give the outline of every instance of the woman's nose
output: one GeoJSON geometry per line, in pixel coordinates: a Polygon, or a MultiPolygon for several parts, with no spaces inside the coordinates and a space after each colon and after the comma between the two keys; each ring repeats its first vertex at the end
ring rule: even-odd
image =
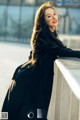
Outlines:
{"type": "Polygon", "coordinates": [[[52,16],[53,19],[55,19],[55,16],[52,16]]]}

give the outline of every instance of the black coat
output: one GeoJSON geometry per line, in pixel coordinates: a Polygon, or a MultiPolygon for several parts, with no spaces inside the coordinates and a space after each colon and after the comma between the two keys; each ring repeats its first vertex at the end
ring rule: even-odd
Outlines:
{"type": "MultiPolygon", "coordinates": [[[[52,88],[54,72],[54,63],[55,59],[59,58],[60,57],[80,57],[80,51],[75,51],[65,47],[60,40],[59,40],[55,37],[54,33],[52,33],[48,30],[44,31],[40,33],[37,39],[36,46],[35,44],[35,49],[31,52],[34,52],[36,60],[37,60],[35,64],[31,65],[26,65],[25,67],[21,68],[22,65],[19,66],[16,70],[13,76],[13,78],[16,82],[16,86],[14,87],[10,93],[10,98],[8,102],[8,100],[9,90],[8,92],[3,105],[2,111],[4,112],[8,112],[9,116],[9,120],[28,120],[27,115],[27,114],[29,111],[30,110],[36,110],[37,108],[46,109],[48,112],[48,109],[50,101],[52,88]]],[[[35,119],[34,119],[32,120],[37,120],[35,119]]]]}

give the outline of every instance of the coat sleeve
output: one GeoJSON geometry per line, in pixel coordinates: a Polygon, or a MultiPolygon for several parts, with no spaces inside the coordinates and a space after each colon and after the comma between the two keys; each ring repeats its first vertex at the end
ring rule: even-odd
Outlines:
{"type": "MultiPolygon", "coordinates": [[[[49,52],[49,54],[50,54],[56,58],[59,58],[59,57],[77,57],[80,58],[80,51],[79,50],[73,50],[64,46],[62,42],[61,43],[58,43],[58,41],[54,40],[53,41],[47,38],[44,38],[44,39],[40,38],[38,39],[38,47],[40,48],[41,47],[41,49],[45,50],[46,48],[47,52],[49,52]]],[[[60,40],[59,41],[60,41],[60,40]]]]}
{"type": "Polygon", "coordinates": [[[58,46],[56,49],[56,53],[57,57],[76,57],[80,58],[80,51],[76,50],[78,51],[67,48],[61,47],[58,46]]]}

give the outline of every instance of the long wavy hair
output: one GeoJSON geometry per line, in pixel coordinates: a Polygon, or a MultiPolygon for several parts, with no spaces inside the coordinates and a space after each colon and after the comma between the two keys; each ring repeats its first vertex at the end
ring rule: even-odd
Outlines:
{"type": "MultiPolygon", "coordinates": [[[[54,9],[55,12],[55,10],[53,3],[54,2],[46,2],[42,4],[37,11],[35,17],[33,30],[31,40],[31,46],[33,50],[34,48],[35,43],[36,45],[37,38],[39,33],[43,30],[45,31],[48,27],[48,26],[45,21],[45,16],[44,18],[45,14],[44,16],[45,12],[45,10],[49,8],[50,8],[54,9]]],[[[55,29],[55,33],[58,33],[56,31],[55,29]]]]}
{"type": "MultiPolygon", "coordinates": [[[[55,10],[53,3],[54,2],[46,2],[42,4],[37,11],[35,17],[33,30],[31,38],[31,43],[32,51],[30,53],[30,57],[29,55],[30,60],[28,61],[26,61],[28,62],[24,64],[23,67],[30,64],[34,64],[36,61],[36,59],[34,51],[37,39],[38,35],[41,31],[45,31],[48,27],[48,26],[45,21],[45,16],[44,18],[45,14],[44,16],[45,12],[45,10],[49,8],[51,8],[55,10]]],[[[56,31],[55,32],[56,34],[56,31]]]]}

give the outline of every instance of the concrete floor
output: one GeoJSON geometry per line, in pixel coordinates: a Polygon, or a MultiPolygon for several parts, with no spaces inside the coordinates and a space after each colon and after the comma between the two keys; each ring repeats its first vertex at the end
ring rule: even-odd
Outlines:
{"type": "Polygon", "coordinates": [[[1,110],[5,96],[9,87],[11,83],[11,79],[16,68],[18,66],[28,60],[29,53],[31,48],[30,49],[30,45],[23,44],[13,43],[6,43],[0,42],[0,112],[1,110]]]}

